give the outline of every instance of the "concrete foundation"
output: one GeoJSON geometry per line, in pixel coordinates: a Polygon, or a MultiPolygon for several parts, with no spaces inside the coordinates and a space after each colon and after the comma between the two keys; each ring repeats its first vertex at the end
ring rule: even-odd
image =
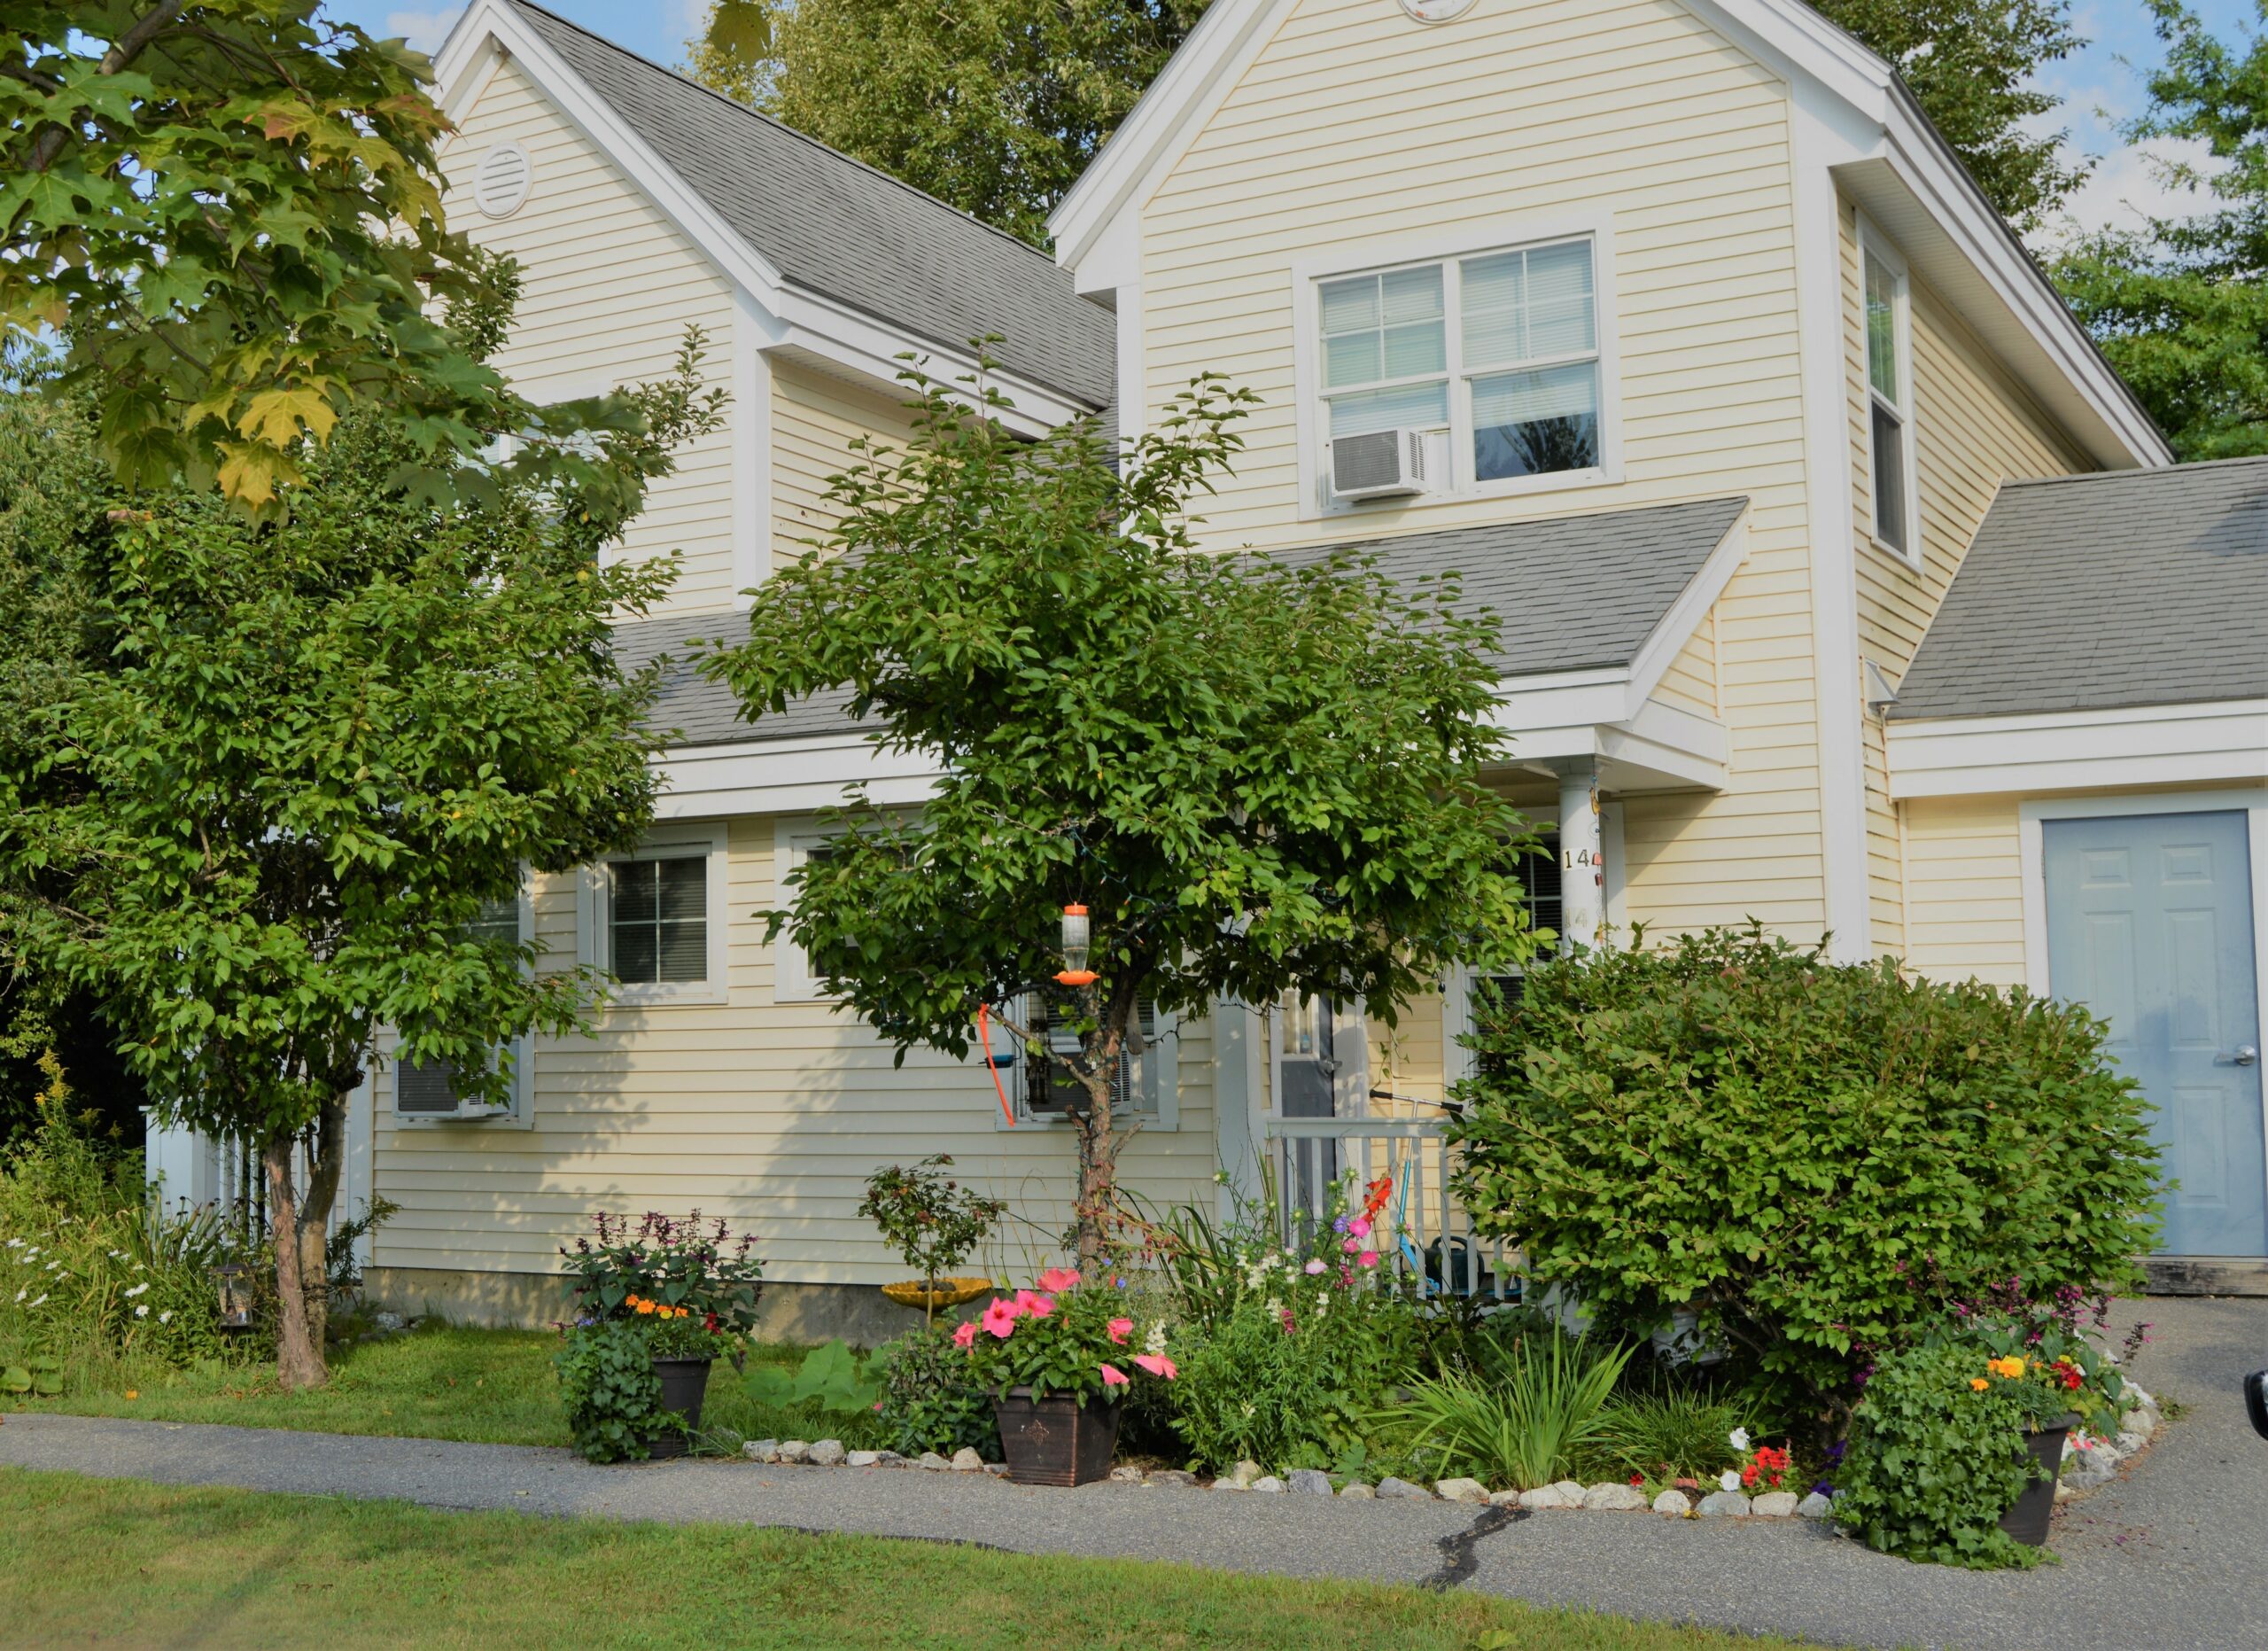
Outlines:
{"type": "Polygon", "coordinates": [[[2268,1297],[2268,1259],[2216,1258],[2154,1257],[2148,1258],[2148,1293],[2166,1296],[2268,1297]]]}
{"type": "MultiPolygon", "coordinates": [[[[365,1298],[373,1305],[411,1315],[437,1314],[456,1323],[506,1328],[548,1328],[573,1316],[568,1281],[557,1274],[373,1266],[366,1270],[365,1298]]],[[[876,1287],[766,1281],[760,1298],[756,1334],[760,1340],[810,1343],[841,1337],[860,1347],[874,1347],[920,1325],[921,1313],[889,1302],[876,1287]]]]}

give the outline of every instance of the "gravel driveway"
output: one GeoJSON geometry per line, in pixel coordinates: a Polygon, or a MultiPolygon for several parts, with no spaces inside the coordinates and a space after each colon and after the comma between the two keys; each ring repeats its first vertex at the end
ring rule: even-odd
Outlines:
{"type": "Polygon", "coordinates": [[[983,1544],[1018,1551],[1128,1556],[1293,1575],[1336,1575],[1459,1586],[1634,1616],[1788,1633],[1836,1644],[1907,1646],[2268,1648],[2268,1591],[2255,1577],[2268,1543],[2268,1445],[2249,1432],[2237,1385],[2242,1372],[2268,1364],[2268,1300],[2163,1299],[2131,1304],[2120,1320],[2152,1319],[2158,1337],[2136,1360],[2136,1379],[2186,1411],[2123,1479],[2060,1511],[2053,1545],[2064,1561],[2028,1573],[1971,1573],[1886,1559],[1804,1521],[1669,1521],[1649,1515],[1544,1511],[1514,1518],[1456,1506],[1226,1494],[1110,1484],[1068,1491],[1020,1487],[980,1476],[686,1461],[599,1468],[562,1451],[34,1414],[13,1414],[0,1429],[0,1463],[174,1483],[409,1500],[440,1508],[502,1508],[544,1515],[756,1523],[983,1544]]]}

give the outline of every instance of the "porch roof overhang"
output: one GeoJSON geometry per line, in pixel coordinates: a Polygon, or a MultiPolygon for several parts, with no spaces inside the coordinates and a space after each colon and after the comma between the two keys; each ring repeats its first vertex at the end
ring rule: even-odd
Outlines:
{"type": "MultiPolygon", "coordinates": [[[[1496,724],[1508,736],[1507,771],[1558,772],[1567,763],[1595,762],[1604,790],[1722,789],[1731,748],[1723,722],[1655,697],[1655,690],[1737,567],[1745,551],[1746,498],[1732,497],[1441,532],[1281,553],[1292,560],[1317,560],[1342,549],[1367,556],[1400,585],[1456,574],[1465,607],[1489,609],[1499,619],[1498,643],[1487,657],[1501,673],[1496,724]]],[[[617,627],[617,651],[628,669],[667,655],[670,662],[651,720],[666,736],[654,763],[664,784],[657,809],[664,819],[806,811],[840,802],[847,786],[862,785],[877,804],[917,803],[934,788],[939,771],[926,756],[882,750],[850,715],[846,693],[819,695],[750,722],[727,689],[693,672],[684,654],[692,639],[729,634],[738,616],[715,612],[617,627]]]]}

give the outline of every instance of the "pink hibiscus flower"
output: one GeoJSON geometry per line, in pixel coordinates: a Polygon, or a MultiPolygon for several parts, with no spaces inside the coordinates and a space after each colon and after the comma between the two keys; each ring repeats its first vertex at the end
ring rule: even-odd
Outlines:
{"type": "Polygon", "coordinates": [[[1171,1358],[1162,1355],[1137,1355],[1133,1361],[1139,1367],[1153,1375],[1169,1380],[1177,1378],[1177,1368],[1171,1358]]]}
{"type": "Polygon", "coordinates": [[[1022,1314],[1016,1304],[996,1297],[984,1312],[982,1320],[983,1328],[996,1338],[1006,1340],[1012,1335],[1015,1321],[1022,1314]]]}
{"type": "Polygon", "coordinates": [[[1025,1312],[1033,1319],[1043,1319],[1052,1314],[1055,1307],[1055,1301],[1052,1296],[1042,1293],[1033,1293],[1022,1303],[1025,1312]]]}
{"type": "Polygon", "coordinates": [[[1127,1318],[1118,1318],[1109,1321],[1107,1327],[1107,1334],[1113,1343],[1122,1344],[1125,1343],[1133,1328],[1133,1321],[1127,1318]]]}
{"type": "Polygon", "coordinates": [[[953,1332],[952,1339],[957,1347],[966,1350],[971,1345],[979,1328],[974,1320],[961,1322],[953,1332]]]}
{"type": "Polygon", "coordinates": [[[1080,1274],[1076,1270],[1061,1268],[1050,1268],[1039,1273],[1037,1282],[1041,1290],[1052,1294],[1059,1294],[1076,1287],[1080,1281],[1080,1274]]]}
{"type": "Polygon", "coordinates": [[[1099,1367],[1107,1387],[1130,1384],[1130,1379],[1123,1372],[1107,1362],[1099,1364],[1099,1367]]]}

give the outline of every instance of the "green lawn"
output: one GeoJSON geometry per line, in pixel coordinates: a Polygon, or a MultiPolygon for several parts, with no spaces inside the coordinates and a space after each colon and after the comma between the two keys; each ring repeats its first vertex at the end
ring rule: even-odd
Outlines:
{"type": "MultiPolygon", "coordinates": [[[[315,1392],[286,1395],[276,1388],[271,1367],[233,1366],[214,1361],[187,1372],[151,1375],[130,1389],[122,1385],[78,1388],[56,1399],[23,1401],[19,1408],[171,1421],[564,1447],[568,1443],[552,1361],[559,1340],[553,1333],[434,1326],[331,1351],[331,1384],[315,1392]]],[[[790,1412],[756,1406],[743,1393],[738,1372],[721,1360],[712,1370],[703,1426],[712,1447],[734,1452],[742,1437],[839,1437],[854,1449],[883,1443],[873,1418],[790,1412]]],[[[789,1364],[800,1361],[805,1349],[769,1345],[756,1351],[757,1360],[789,1364]]]]}
{"type": "Polygon", "coordinates": [[[463,1646],[990,1647],[1259,1647],[1340,1644],[1425,1651],[1698,1651],[1789,1645],[1449,1593],[1352,1583],[1234,1576],[1166,1564],[1029,1556],[880,1539],[706,1525],[672,1526],[429,1511],[398,1503],[353,1502],[0,1469],[0,1597],[11,1644],[463,1646]]]}

